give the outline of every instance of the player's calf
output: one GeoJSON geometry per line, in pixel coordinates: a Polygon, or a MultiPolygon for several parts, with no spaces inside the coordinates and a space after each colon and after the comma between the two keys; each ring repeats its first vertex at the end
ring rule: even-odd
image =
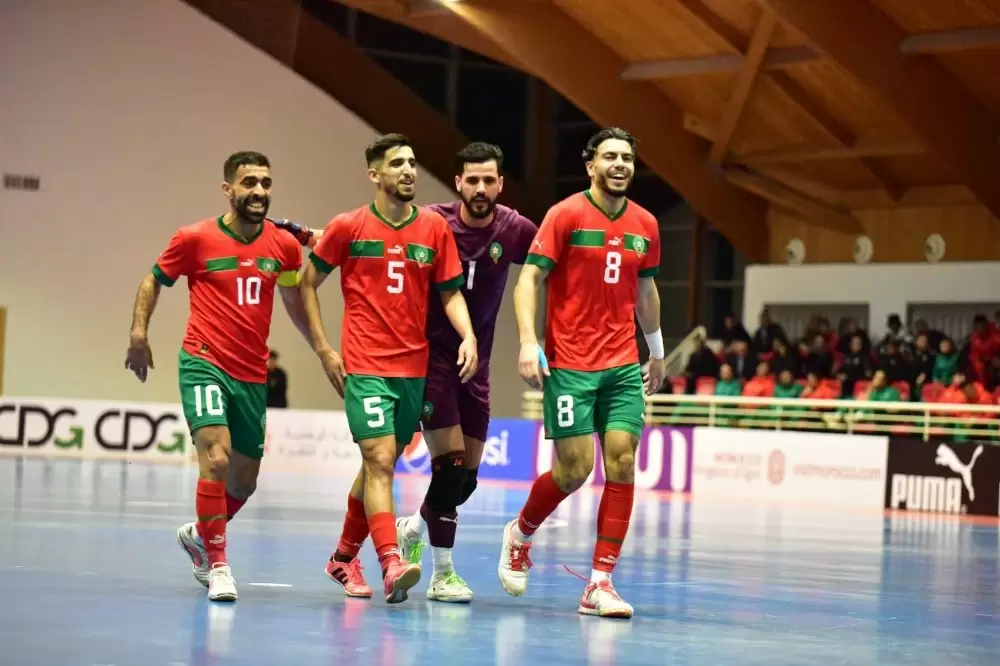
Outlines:
{"type": "Polygon", "coordinates": [[[228,516],[225,482],[228,476],[231,453],[231,445],[228,429],[224,426],[207,426],[195,431],[194,437],[199,459],[199,478],[196,497],[197,532],[204,545],[208,567],[226,563],[226,524],[228,516]]]}
{"type": "MultiPolygon", "coordinates": [[[[631,433],[619,430],[610,430],[601,439],[607,479],[602,494],[597,520],[597,536],[593,556],[591,583],[599,585],[610,581],[628,531],[634,498],[634,463],[638,437],[631,433]]],[[[606,590],[593,590],[591,596],[602,597],[605,606],[613,607],[621,600],[613,601],[616,594],[611,594],[606,590]]]]}

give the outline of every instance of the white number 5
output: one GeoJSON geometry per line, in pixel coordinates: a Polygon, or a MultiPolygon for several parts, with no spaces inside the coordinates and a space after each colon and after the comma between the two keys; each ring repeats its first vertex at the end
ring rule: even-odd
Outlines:
{"type": "Polygon", "coordinates": [[[396,261],[388,261],[388,274],[391,279],[395,282],[386,286],[389,293],[397,294],[402,293],[404,276],[402,270],[405,266],[404,262],[396,261]]]}
{"type": "Polygon", "coordinates": [[[372,428],[377,428],[385,425],[385,416],[383,408],[380,405],[382,397],[374,396],[363,399],[363,404],[364,410],[366,414],[374,416],[376,418],[366,421],[367,425],[372,428]]]}

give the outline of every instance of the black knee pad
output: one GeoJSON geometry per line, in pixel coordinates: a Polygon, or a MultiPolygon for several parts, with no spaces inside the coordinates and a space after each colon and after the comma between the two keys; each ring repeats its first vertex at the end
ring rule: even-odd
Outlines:
{"type": "Polygon", "coordinates": [[[460,506],[466,502],[473,494],[478,484],[478,466],[477,468],[466,469],[466,475],[462,493],[460,500],[458,504],[460,506]]]}
{"type": "Polygon", "coordinates": [[[465,452],[452,452],[432,459],[432,472],[431,481],[425,498],[425,502],[428,508],[439,513],[449,513],[454,511],[460,503],[464,488],[467,471],[464,467],[465,452]]]}

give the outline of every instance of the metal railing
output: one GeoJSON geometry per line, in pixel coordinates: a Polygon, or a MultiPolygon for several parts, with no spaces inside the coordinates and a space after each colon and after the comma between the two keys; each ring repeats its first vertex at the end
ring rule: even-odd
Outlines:
{"type": "MultiPolygon", "coordinates": [[[[853,434],[873,434],[916,437],[927,441],[934,438],[993,440],[1000,444],[1000,406],[907,402],[874,402],[851,400],[829,400],[662,394],[646,398],[646,425],[730,427],[782,430],[823,431],[853,434]]],[[[523,395],[522,414],[525,419],[543,420],[542,393],[538,391],[527,391],[523,395]]]]}

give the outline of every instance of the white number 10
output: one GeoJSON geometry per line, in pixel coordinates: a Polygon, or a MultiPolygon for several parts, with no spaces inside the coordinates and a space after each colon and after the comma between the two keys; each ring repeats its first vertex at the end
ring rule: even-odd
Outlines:
{"type": "Polygon", "coordinates": [[[261,278],[257,277],[250,277],[245,279],[241,277],[237,277],[237,300],[239,305],[243,305],[248,304],[252,305],[259,304],[262,284],[261,278]]]}

